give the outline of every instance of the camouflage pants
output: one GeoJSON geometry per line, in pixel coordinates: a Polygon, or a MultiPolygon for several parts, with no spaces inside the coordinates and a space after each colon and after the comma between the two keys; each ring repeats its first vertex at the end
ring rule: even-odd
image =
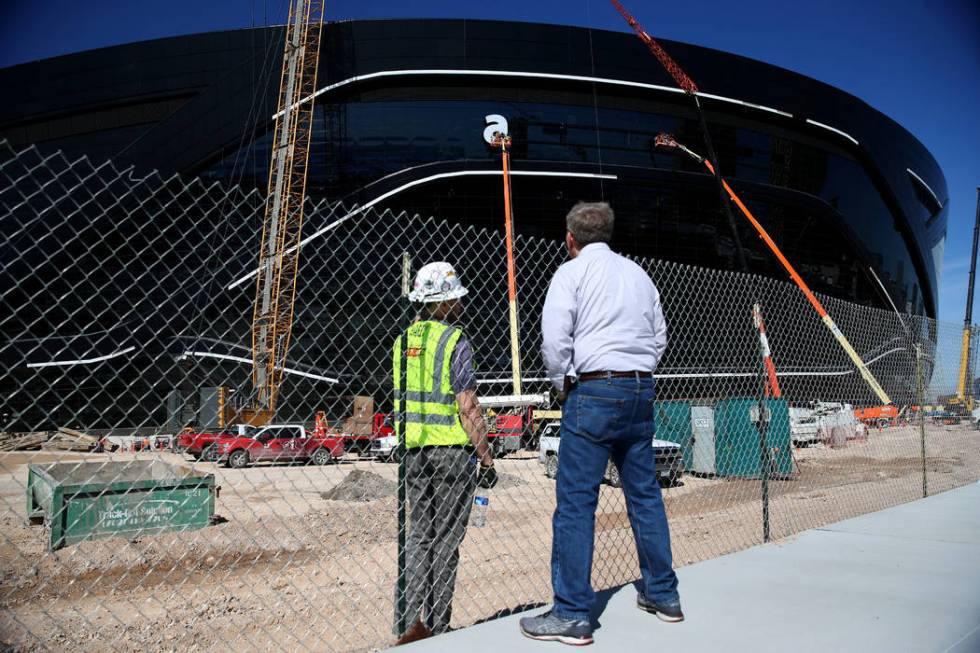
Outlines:
{"type": "Polygon", "coordinates": [[[459,557],[459,548],[465,536],[476,485],[475,466],[470,462],[471,452],[463,448],[433,447],[408,452],[405,460],[408,498],[411,508],[406,550],[406,581],[407,627],[419,620],[437,634],[448,630],[451,618],[453,594],[459,557]]]}

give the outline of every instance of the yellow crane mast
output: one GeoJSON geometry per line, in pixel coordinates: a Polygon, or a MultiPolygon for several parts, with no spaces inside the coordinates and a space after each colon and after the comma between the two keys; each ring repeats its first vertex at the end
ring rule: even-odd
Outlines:
{"type": "Polygon", "coordinates": [[[254,402],[227,421],[257,425],[269,423],[273,419],[290,343],[298,271],[310,142],[313,125],[313,97],[316,88],[324,5],[323,0],[292,0],[285,32],[285,46],[277,113],[275,118],[268,191],[263,222],[252,326],[252,338],[254,402]]]}
{"type": "Polygon", "coordinates": [[[978,243],[980,239],[980,188],[978,188],[977,211],[973,239],[966,305],[966,310],[962,338],[961,357],[956,400],[968,411],[972,410],[974,402],[973,391],[973,379],[969,378],[972,322],[972,314],[978,243]]]}

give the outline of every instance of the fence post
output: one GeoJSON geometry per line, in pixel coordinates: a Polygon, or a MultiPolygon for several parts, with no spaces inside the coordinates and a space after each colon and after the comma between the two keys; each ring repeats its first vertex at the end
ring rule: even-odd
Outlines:
{"type": "Polygon", "coordinates": [[[924,380],[923,357],[921,343],[915,343],[916,357],[916,369],[917,397],[919,408],[919,418],[921,453],[922,475],[922,486],[923,498],[928,497],[926,458],[925,433],[925,416],[924,403],[925,397],[924,380]]]}
{"type": "Polygon", "coordinates": [[[411,261],[408,251],[402,253],[402,275],[401,302],[404,308],[402,323],[404,329],[401,334],[399,380],[395,396],[394,407],[398,428],[396,450],[398,468],[397,515],[397,547],[396,627],[400,638],[408,629],[407,618],[406,574],[407,564],[406,553],[407,525],[406,504],[407,506],[406,442],[407,402],[406,397],[407,373],[407,335],[408,323],[411,318],[411,304],[408,297],[411,286],[411,261]]]}
{"type": "Polygon", "coordinates": [[[760,439],[760,464],[763,541],[767,544],[770,540],[770,517],[769,484],[770,454],[767,442],[767,434],[769,419],[768,409],[766,401],[766,390],[767,378],[766,361],[768,354],[766,343],[761,327],[761,307],[756,303],[753,307],[753,321],[756,327],[760,328],[759,349],[760,360],[759,371],[758,418],[758,427],[760,439]]]}
{"type": "Polygon", "coordinates": [[[760,415],[759,431],[760,431],[761,463],[762,467],[761,474],[762,509],[763,529],[763,538],[764,542],[769,542],[770,538],[769,472],[770,464],[770,457],[767,443],[768,415],[768,411],[764,399],[760,397],[759,403],[760,415]]]}

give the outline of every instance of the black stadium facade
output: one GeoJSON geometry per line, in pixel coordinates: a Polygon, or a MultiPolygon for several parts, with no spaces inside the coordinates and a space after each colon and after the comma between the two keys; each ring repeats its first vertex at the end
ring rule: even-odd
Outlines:
{"type": "MultiPolygon", "coordinates": [[[[493,226],[500,225],[498,189],[466,173],[500,166],[484,137],[488,116],[503,117],[514,140],[514,167],[529,173],[578,172],[597,176],[529,175],[514,180],[520,231],[556,238],[570,201],[603,196],[617,209],[619,248],[644,255],[713,268],[733,269],[733,247],[710,179],[695,164],[652,150],[653,136],[664,130],[703,150],[689,102],[634,35],[549,25],[463,20],[384,20],[329,24],[325,31],[308,193],[364,203],[420,180],[383,200],[383,206],[493,226]]],[[[822,83],[773,66],[705,48],[665,41],[665,47],[699,84],[722,170],[752,201],[752,207],[815,288],[832,296],[889,308],[868,268],[873,268],[899,308],[934,317],[946,222],[946,181],[931,154],[902,127],[854,97],[822,83]]],[[[0,135],[16,146],[31,144],[141,168],[239,181],[262,188],[266,184],[282,32],[273,28],[193,35],[96,50],[0,70],[0,135]],[[245,129],[253,127],[255,140],[246,157],[236,156],[245,129]]],[[[744,225],[752,272],[785,278],[782,271],[744,225]]]]}
{"type": "MultiPolygon", "coordinates": [[[[486,171],[499,170],[499,153],[489,146],[487,134],[501,128],[513,137],[514,199],[518,232],[560,240],[566,211],[576,200],[604,198],[617,213],[616,248],[623,252],[715,269],[736,269],[734,243],[712,178],[691,161],[653,149],[654,136],[668,131],[697,151],[704,145],[691,103],[633,34],[549,25],[467,20],[381,20],[334,23],[324,28],[307,193],[313,196],[498,229],[503,222],[499,183],[487,184],[486,171]]],[[[947,220],[945,180],[936,162],[922,144],[898,124],[855,97],[820,82],[774,66],[701,47],[666,41],[662,44],[698,84],[721,169],[816,292],[863,305],[934,317],[947,220]]],[[[282,29],[264,28],[168,38],[81,53],[0,69],[0,137],[17,149],[27,146],[135,167],[135,172],[156,170],[262,189],[266,186],[282,48],[282,29]]],[[[751,273],[782,279],[787,276],[747,223],[738,219],[751,273]]]]}

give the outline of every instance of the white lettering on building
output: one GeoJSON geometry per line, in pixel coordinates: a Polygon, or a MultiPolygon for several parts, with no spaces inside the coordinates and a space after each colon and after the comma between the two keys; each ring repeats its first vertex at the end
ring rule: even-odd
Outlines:
{"type": "Polygon", "coordinates": [[[488,144],[492,144],[492,140],[495,133],[499,132],[504,135],[508,134],[508,124],[506,118],[498,114],[491,114],[484,117],[485,118],[487,125],[483,133],[483,138],[488,144]]]}

